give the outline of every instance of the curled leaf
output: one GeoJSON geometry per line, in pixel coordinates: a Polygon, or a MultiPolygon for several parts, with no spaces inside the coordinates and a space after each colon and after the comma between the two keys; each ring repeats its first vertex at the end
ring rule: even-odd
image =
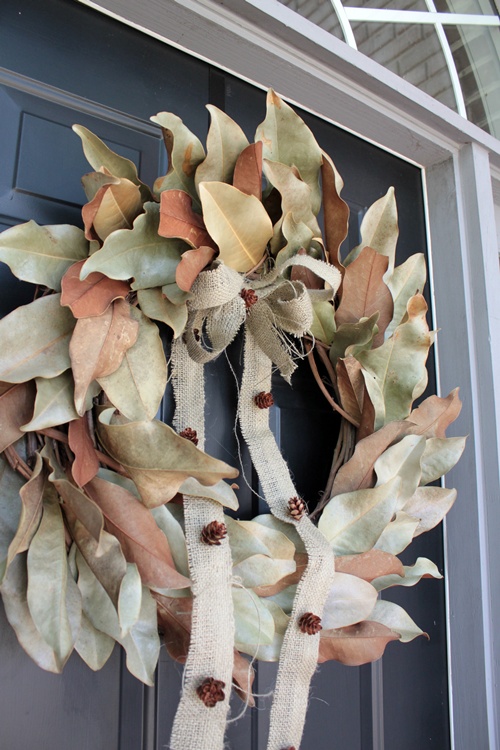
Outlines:
{"type": "Polygon", "coordinates": [[[130,290],[129,282],[112,279],[98,272],[90,273],[84,280],[80,280],[80,274],[85,261],[83,260],[72,265],[66,272],[61,281],[61,305],[70,307],[75,318],[82,318],[102,315],[115,299],[126,297],[130,290]]]}

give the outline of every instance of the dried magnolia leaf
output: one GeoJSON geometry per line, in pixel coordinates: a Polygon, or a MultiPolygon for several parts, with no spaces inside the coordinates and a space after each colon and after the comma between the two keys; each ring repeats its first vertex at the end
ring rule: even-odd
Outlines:
{"type": "Polygon", "coordinates": [[[118,424],[112,424],[113,409],[109,409],[100,414],[98,429],[100,438],[109,454],[123,465],[135,483],[146,506],[153,507],[163,504],[173,498],[186,478],[193,477],[205,485],[214,485],[222,478],[236,478],[238,471],[221,461],[212,458],[195,447],[193,443],[180,437],[168,426],[156,420],[118,424]]]}
{"type": "Polygon", "coordinates": [[[255,701],[252,694],[252,688],[255,676],[255,672],[250,662],[236,650],[234,652],[233,677],[233,686],[235,691],[242,700],[251,708],[255,707],[255,701]]]}
{"type": "Polygon", "coordinates": [[[342,466],[335,478],[332,490],[332,496],[374,486],[375,482],[374,464],[381,454],[392,444],[411,431],[411,425],[405,421],[391,422],[391,423],[357,443],[354,454],[350,460],[342,466]]]}
{"type": "Polygon", "coordinates": [[[292,573],[295,568],[294,556],[295,552],[295,545],[280,531],[263,525],[255,521],[239,521],[227,516],[226,523],[233,562],[234,566],[253,555],[265,556],[269,559],[286,560],[293,563],[293,568],[286,573],[292,573]]]}
{"type": "Polygon", "coordinates": [[[135,219],[142,211],[142,199],[139,187],[129,180],[123,179],[115,179],[110,183],[99,188],[92,200],[83,206],[82,213],[85,229],[85,235],[88,240],[99,240],[103,241],[114,231],[120,229],[131,229],[135,219]]]}
{"type": "MultiPolygon", "coordinates": [[[[173,304],[170,300],[166,298],[159,287],[152,289],[139,290],[137,293],[137,298],[142,311],[146,316],[154,320],[161,321],[173,329],[175,339],[182,334],[186,326],[188,315],[187,306],[185,302],[178,304],[173,304]]],[[[182,264],[182,257],[179,266],[182,264]]]]}
{"type": "Polygon", "coordinates": [[[148,187],[139,180],[135,164],[130,160],[115,153],[102,141],[84,126],[78,125],[73,125],[72,129],[81,139],[85,156],[93,169],[97,171],[104,167],[112,175],[118,178],[124,178],[139,186],[143,200],[151,200],[151,193],[148,187]]]}
{"type": "Polygon", "coordinates": [[[455,502],[457,495],[457,490],[438,487],[418,487],[414,494],[405,504],[403,510],[419,522],[413,535],[416,536],[435,527],[439,523],[440,523],[455,502]]]}
{"type": "Polygon", "coordinates": [[[131,290],[128,282],[109,278],[101,273],[90,273],[84,280],[80,280],[80,273],[85,262],[84,260],[72,265],[65,274],[62,279],[61,305],[70,307],[75,318],[83,318],[102,315],[115,299],[126,297],[131,290]]]}
{"type": "Polygon", "coordinates": [[[356,259],[364,247],[368,246],[374,249],[379,253],[389,258],[389,270],[393,271],[396,246],[399,233],[397,209],[394,188],[390,187],[386,195],[370,206],[361,223],[360,231],[362,240],[359,246],[353,249],[345,260],[346,266],[356,259]]]}
{"type": "Polygon", "coordinates": [[[9,387],[0,397],[0,453],[23,436],[22,425],[31,418],[33,411],[35,394],[34,381],[25,382],[9,387]]]}
{"type": "Polygon", "coordinates": [[[345,270],[343,281],[341,302],[335,314],[337,325],[357,323],[361,318],[370,318],[377,313],[378,332],[375,337],[373,345],[376,347],[383,343],[385,330],[393,318],[393,302],[390,291],[383,279],[388,266],[389,260],[386,256],[380,254],[370,247],[365,247],[356,259],[345,270]]]}
{"type": "Polygon", "coordinates": [[[246,653],[249,646],[264,646],[272,644],[275,632],[274,618],[261,599],[248,589],[233,587],[232,592],[235,622],[235,644],[237,649],[246,653]]]}
{"type": "Polygon", "coordinates": [[[54,294],[40,298],[29,304],[16,309],[0,321],[0,350],[2,354],[2,361],[0,367],[0,380],[13,383],[24,382],[36,377],[50,378],[58,375],[70,367],[69,350],[69,342],[75,322],[71,312],[60,306],[60,294],[54,294]]]}
{"type": "Polygon", "coordinates": [[[413,566],[404,566],[404,576],[394,575],[387,575],[379,577],[373,580],[372,584],[377,591],[380,591],[393,586],[401,586],[410,587],[415,585],[423,578],[434,578],[439,579],[443,577],[434,563],[430,559],[419,557],[413,566]]]}
{"type": "Polygon", "coordinates": [[[138,620],[140,615],[142,600],[142,588],[141,577],[137,565],[133,563],[127,563],[127,571],[121,582],[118,604],[118,612],[121,631],[121,637],[125,637],[131,630],[138,620]]]}
{"type": "Polygon", "coordinates": [[[36,431],[64,424],[78,417],[74,403],[74,383],[71,370],[67,370],[54,378],[36,378],[36,397],[33,415],[31,421],[21,427],[23,432],[36,431]]]}
{"type": "Polygon", "coordinates": [[[0,234],[0,260],[7,264],[15,276],[21,280],[44,286],[59,291],[61,286],[61,279],[68,268],[71,264],[87,257],[88,253],[88,244],[81,229],[70,225],[40,226],[33,221],[11,227],[0,234]]]}
{"type": "Polygon", "coordinates": [[[329,346],[334,338],[335,334],[335,327],[334,308],[330,301],[324,300],[316,300],[312,302],[313,322],[310,328],[310,332],[313,337],[319,341],[329,346]]]}
{"type": "Polygon", "coordinates": [[[167,367],[163,345],[157,325],[152,322],[137,308],[130,307],[130,315],[134,322],[139,324],[137,340],[134,345],[126,350],[120,365],[115,371],[108,375],[100,375],[96,378],[109,399],[128,419],[135,420],[152,419],[157,412],[167,384],[167,367]]]}
{"type": "Polygon", "coordinates": [[[392,554],[379,550],[373,549],[364,553],[355,555],[339,556],[335,557],[335,568],[336,572],[348,573],[364,580],[371,582],[375,579],[384,576],[389,577],[400,578],[404,573],[404,567],[400,560],[392,554]]]}
{"type": "Polygon", "coordinates": [[[372,622],[384,625],[399,634],[401,642],[406,643],[421,635],[428,637],[414,622],[405,611],[402,607],[392,602],[382,600],[378,600],[375,606],[374,610],[369,619],[372,622]]]}
{"type": "Polygon", "coordinates": [[[252,195],[248,195],[229,185],[222,182],[204,182],[199,185],[200,196],[206,227],[219,248],[221,260],[236,271],[247,272],[257,265],[264,255],[267,243],[272,235],[272,227],[270,219],[261,202],[252,195]]]}
{"type": "Polygon", "coordinates": [[[131,285],[132,290],[161,286],[175,281],[175,269],[186,246],[182,241],[162,238],[158,235],[159,217],[159,205],[151,202],[144,205],[145,213],[137,217],[131,230],[126,229],[118,230],[107,238],[102,248],[89,257],[81,270],[81,279],[85,280],[91,272],[99,272],[112,279],[125,280],[134,279],[131,285]]]}
{"type": "Polygon", "coordinates": [[[268,90],[266,105],[266,119],[258,126],[255,136],[255,141],[261,141],[263,145],[263,158],[286,165],[296,167],[305,183],[310,187],[312,206],[314,214],[318,214],[321,203],[321,192],[319,186],[319,171],[323,161],[322,152],[309,128],[290,106],[281,99],[273,90],[268,90]]]}
{"type": "Polygon", "coordinates": [[[322,181],[325,236],[325,245],[328,259],[344,276],[344,268],[340,259],[340,246],[347,236],[348,232],[349,208],[346,202],[339,196],[344,185],[343,181],[330,157],[323,150],[322,155],[321,175],[322,181]]]}
{"type": "Polygon", "coordinates": [[[377,430],[389,422],[404,419],[409,415],[416,388],[421,382],[425,372],[425,365],[433,337],[429,331],[426,319],[427,306],[422,295],[415,295],[408,304],[407,312],[408,318],[406,322],[397,327],[393,335],[381,346],[374,350],[360,352],[356,357],[362,364],[367,390],[375,410],[375,429],[377,430]]]}
{"type": "Polygon", "coordinates": [[[334,576],[333,583],[325,602],[322,618],[322,627],[328,630],[346,627],[357,623],[368,618],[374,607],[377,599],[377,592],[371,584],[355,576],[336,571],[334,576]]]}
{"type": "Polygon", "coordinates": [[[207,231],[202,216],[194,211],[192,207],[192,200],[189,194],[181,190],[166,190],[161,193],[160,212],[160,219],[158,233],[161,237],[181,239],[193,248],[197,248],[203,245],[214,247],[214,243],[207,231]]]}
{"type": "Polygon", "coordinates": [[[86,615],[82,612],[81,625],[77,640],[75,644],[75,650],[91,670],[98,671],[104,667],[113,652],[115,640],[108,635],[95,628],[86,615]]]}
{"type": "Polygon", "coordinates": [[[188,250],[182,254],[180,262],[176,270],[176,282],[180,289],[186,292],[190,291],[193,283],[201,271],[211,262],[215,255],[215,250],[211,247],[205,246],[201,246],[194,249],[188,250]]]}
{"type": "Polygon", "coordinates": [[[337,630],[321,630],[318,662],[322,663],[329,660],[334,660],[349,666],[358,666],[378,660],[383,654],[388,643],[395,640],[399,640],[399,635],[386,626],[377,622],[367,621],[337,630]]]}
{"type": "Polygon", "coordinates": [[[289,587],[296,585],[300,580],[307,564],[307,555],[304,553],[296,553],[294,557],[296,567],[294,572],[282,578],[272,585],[260,585],[252,588],[259,597],[272,597],[289,587]]]}
{"type": "Polygon", "coordinates": [[[421,436],[407,435],[386,450],[377,460],[374,465],[374,469],[377,476],[376,486],[383,485],[398,475],[401,480],[397,510],[401,510],[406,501],[413,495],[419,484],[421,476],[421,460],[426,444],[425,438],[421,436]]]}
{"type": "Polygon", "coordinates": [[[397,555],[401,553],[411,542],[416,534],[416,530],[419,524],[419,519],[416,518],[404,511],[398,511],[393,519],[386,527],[375,544],[375,548],[397,555]]]}
{"type": "Polygon", "coordinates": [[[254,196],[261,201],[262,194],[262,143],[259,141],[248,146],[240,153],[234,169],[233,186],[242,192],[254,196]]]}
{"type": "Polygon", "coordinates": [[[280,193],[282,200],[282,206],[283,216],[292,213],[295,221],[305,223],[312,231],[314,236],[321,236],[320,230],[313,207],[313,194],[310,186],[297,174],[297,170],[292,166],[264,159],[263,167],[266,178],[280,193]]]}
{"type": "Polygon", "coordinates": [[[456,438],[430,438],[426,440],[425,447],[421,460],[421,467],[422,471],[420,481],[420,485],[425,485],[437,480],[453,468],[460,458],[465,448],[466,437],[458,437],[456,438]]]}
{"type": "Polygon", "coordinates": [[[406,313],[408,303],[412,296],[423,291],[426,281],[426,268],[425,257],[421,252],[410,257],[401,265],[397,267],[391,272],[385,274],[384,280],[391,293],[394,303],[394,311],[392,319],[385,333],[386,338],[392,335],[397,326],[402,322],[406,313]]]}
{"type": "Polygon", "coordinates": [[[360,364],[354,357],[350,356],[343,359],[339,359],[336,364],[337,384],[342,407],[358,424],[361,420],[363,403],[365,396],[365,387],[360,364]]]}
{"type": "Polygon", "coordinates": [[[118,370],[127,351],[136,343],[139,333],[138,313],[124,300],[117,300],[101,316],[78,319],[69,347],[75,386],[74,400],[77,413],[81,416],[85,411],[85,401],[88,389],[92,382],[110,375],[118,370]]]}
{"type": "Polygon", "coordinates": [[[236,648],[259,660],[269,662],[274,662],[278,661],[280,656],[284,635],[289,623],[290,618],[275,601],[268,599],[264,599],[260,601],[263,609],[265,608],[272,617],[274,628],[274,634],[270,643],[264,643],[260,641],[253,643],[245,641],[241,643],[236,640],[236,648]]]}
{"type": "Polygon", "coordinates": [[[201,183],[214,181],[226,183],[231,183],[235,166],[240,153],[248,146],[248,141],[239,125],[226,114],[213,105],[206,105],[211,117],[211,121],[207,139],[207,154],[205,160],[196,168],[195,181],[196,187],[199,193],[201,183]]]}
{"type": "Polygon", "coordinates": [[[191,621],[193,601],[191,597],[174,598],[154,593],[153,595],[157,603],[158,611],[158,622],[163,633],[163,641],[170,656],[175,660],[183,664],[185,663],[189,650],[191,627],[191,621]]]}
{"type": "Polygon", "coordinates": [[[182,506],[176,505],[172,502],[167,505],[161,505],[150,510],[158,526],[167,538],[172,556],[176,569],[188,578],[190,576],[186,541],[182,524],[183,522],[182,506]]]}
{"type": "Polygon", "coordinates": [[[190,586],[190,580],[176,571],[167,539],[158,527],[149,510],[124,488],[96,477],[84,488],[100,508],[104,515],[107,530],[119,540],[127,560],[137,564],[144,584],[160,589],[184,588],[190,586]]]}
{"type": "Polygon", "coordinates": [[[181,189],[187,191],[193,198],[197,199],[194,183],[194,174],[197,166],[205,157],[205,151],[199,139],[187,128],[179,117],[169,112],[161,112],[150,118],[153,122],[161,126],[168,157],[168,169],[167,174],[157,179],[154,185],[154,192],[159,193],[165,190],[174,189],[181,189]]]}
{"type": "Polygon", "coordinates": [[[9,552],[10,546],[14,539],[19,525],[22,507],[19,495],[20,491],[24,484],[23,478],[11,468],[4,456],[0,454],[0,583],[4,575],[9,557],[9,552]]]}
{"type": "Polygon", "coordinates": [[[345,323],[338,325],[332,336],[329,357],[334,366],[339,359],[349,356],[356,356],[362,351],[371,349],[377,336],[379,314],[375,313],[370,317],[364,317],[353,323],[345,323]]]}
{"type": "Polygon", "coordinates": [[[284,217],[281,226],[282,233],[287,242],[285,246],[277,252],[276,261],[277,266],[280,266],[298,253],[303,248],[307,250],[310,246],[314,233],[303,221],[295,221],[294,217],[292,212],[288,212],[284,217]]]}
{"type": "Polygon", "coordinates": [[[424,401],[417,409],[413,410],[408,418],[409,422],[417,426],[412,429],[417,434],[422,434],[429,438],[433,437],[442,438],[446,437],[446,429],[452,422],[456,420],[460,413],[462,405],[458,395],[459,389],[455,388],[446,398],[435,396],[431,396],[424,401]]]}
{"type": "Polygon", "coordinates": [[[42,507],[44,495],[53,491],[51,487],[46,485],[46,476],[43,470],[43,462],[41,456],[37,453],[32,475],[29,481],[22,486],[19,491],[22,505],[18,526],[14,537],[9,545],[6,565],[9,566],[15,556],[27,550],[38,527],[42,514],[42,507]]]}
{"type": "Polygon", "coordinates": [[[75,459],[72,466],[71,471],[73,478],[79,487],[82,487],[95,477],[99,469],[99,461],[90,434],[88,421],[86,415],[70,422],[68,428],[68,434],[69,446],[75,455],[75,459]]]}
{"type": "Polygon", "coordinates": [[[248,557],[233,567],[233,575],[247,588],[251,588],[267,586],[272,586],[282,579],[294,573],[296,568],[294,559],[274,559],[262,554],[256,554],[248,557]]]}

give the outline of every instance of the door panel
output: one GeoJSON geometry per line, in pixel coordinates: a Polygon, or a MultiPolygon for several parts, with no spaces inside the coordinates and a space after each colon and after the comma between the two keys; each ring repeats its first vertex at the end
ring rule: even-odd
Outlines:
{"type": "MultiPolygon", "coordinates": [[[[265,113],[264,92],[69,0],[3,0],[0,6],[0,124],[0,228],[33,218],[40,223],[80,223],[80,207],[85,197],[79,187],[81,174],[89,170],[79,140],[70,128],[74,121],[87,126],[116,150],[136,162],[143,180],[150,182],[167,167],[159,131],[148,122],[149,116],[163,110],[176,112],[202,140],[209,124],[204,104],[209,101],[226,110],[251,137],[265,113]]],[[[62,677],[44,674],[24,655],[8,625],[0,621],[0,745],[7,750],[22,750],[35,744],[39,750],[160,750],[167,746],[182,679],[182,666],[173,663],[162,648],[155,688],[147,688],[130,676],[117,649],[104,671],[94,675],[74,656],[62,677]]],[[[432,638],[407,645],[390,644],[381,664],[355,669],[332,663],[324,664],[314,677],[303,748],[345,750],[445,750],[449,747],[443,583],[425,580],[419,587],[390,597],[403,604],[432,638]]],[[[323,148],[332,156],[345,181],[344,196],[351,206],[351,230],[346,246],[359,242],[359,225],[366,208],[394,184],[402,223],[398,262],[426,247],[420,170],[310,115],[303,115],[323,148]]],[[[334,445],[338,424],[311,377],[307,363],[301,363],[290,388],[277,375],[272,382],[276,405],[271,414],[272,425],[301,495],[314,506],[329,473],[330,448],[334,445]]],[[[208,451],[229,463],[241,461],[244,472],[239,481],[240,517],[249,518],[267,509],[258,496],[258,482],[243,443],[238,444],[234,431],[237,391],[234,374],[241,375],[241,339],[236,340],[225,357],[206,367],[208,451]]],[[[264,750],[275,665],[260,665],[255,683],[259,710],[250,711],[228,727],[228,746],[236,750],[264,750]]],[[[30,300],[31,291],[0,264],[0,315],[30,300]]],[[[409,556],[426,555],[442,566],[441,531],[420,537],[409,556]]],[[[173,404],[169,388],[162,405],[162,419],[172,421],[173,404]]],[[[232,705],[232,718],[241,712],[242,704],[237,698],[232,705]]],[[[165,347],[169,347],[169,334],[165,330],[165,347]]]]}

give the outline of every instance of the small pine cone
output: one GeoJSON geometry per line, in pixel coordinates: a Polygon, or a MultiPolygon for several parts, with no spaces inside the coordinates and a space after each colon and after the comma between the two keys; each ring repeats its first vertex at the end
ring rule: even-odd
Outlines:
{"type": "Polygon", "coordinates": [[[223,688],[226,686],[224,682],[208,676],[197,688],[196,691],[199,697],[207,707],[211,708],[215,706],[217,702],[223,701],[225,698],[225,694],[223,688]]]}
{"type": "Polygon", "coordinates": [[[258,301],[258,297],[254,290],[250,289],[242,289],[240,294],[244,301],[247,311],[258,301]]]}
{"type": "Polygon", "coordinates": [[[302,632],[309,635],[313,635],[317,633],[322,630],[321,621],[320,617],[310,612],[308,612],[301,616],[298,622],[299,627],[302,632]]]}
{"type": "Polygon", "coordinates": [[[273,395],[269,392],[259,392],[254,398],[255,403],[259,409],[263,409],[270,408],[274,403],[273,395]]]}
{"type": "Polygon", "coordinates": [[[221,540],[225,538],[227,534],[227,528],[225,524],[217,521],[213,521],[203,527],[201,534],[201,541],[206,544],[220,546],[221,540]]]}
{"type": "Polygon", "coordinates": [[[194,445],[198,445],[199,440],[198,442],[197,432],[191,428],[187,427],[179,433],[180,436],[194,443],[194,445]]]}
{"type": "Polygon", "coordinates": [[[298,521],[305,515],[307,511],[306,506],[303,500],[299,497],[296,496],[289,499],[288,504],[290,514],[294,519],[298,521]]]}

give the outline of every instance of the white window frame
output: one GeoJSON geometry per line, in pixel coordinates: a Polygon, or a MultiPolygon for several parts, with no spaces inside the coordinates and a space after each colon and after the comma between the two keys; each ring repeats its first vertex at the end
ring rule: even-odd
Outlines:
{"type": "Polygon", "coordinates": [[[460,464],[451,472],[450,485],[459,488],[459,498],[445,526],[449,644],[449,678],[453,750],[500,749],[499,701],[500,697],[500,573],[497,550],[500,545],[500,486],[499,463],[500,392],[500,279],[495,212],[500,213],[500,142],[343,42],[303,19],[301,25],[288,25],[243,0],[148,0],[147,4],[131,0],[79,0],[92,7],[263,88],[272,85],[284,98],[420,166],[427,197],[428,225],[435,318],[440,329],[437,357],[439,393],[445,395],[460,382],[464,407],[455,432],[470,433],[468,448],[460,464]]]}

